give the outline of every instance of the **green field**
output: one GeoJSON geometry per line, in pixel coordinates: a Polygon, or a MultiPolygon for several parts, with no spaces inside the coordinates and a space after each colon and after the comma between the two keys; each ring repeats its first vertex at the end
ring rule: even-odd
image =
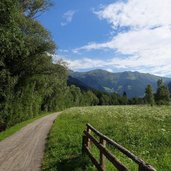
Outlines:
{"type": "MultiPolygon", "coordinates": [[[[138,156],[142,159],[154,166],[158,171],[169,171],[171,164],[171,107],[169,106],[158,107],[138,106],[103,106],[101,107],[86,107],[72,108],[65,111],[62,114],[56,121],[50,132],[47,145],[46,146],[46,150],[42,166],[43,170],[50,171],[69,171],[76,170],[74,171],[88,170],[86,171],[96,170],[91,163],[86,157],[82,157],[81,153],[82,133],[85,128],[85,123],[90,123],[101,132],[122,145],[138,156]]],[[[115,150],[112,152],[125,164],[132,170],[137,170],[137,167],[132,162],[122,155],[115,150]]],[[[115,170],[111,164],[107,161],[107,170],[111,171],[115,170]]],[[[93,152],[97,157],[98,153],[97,150],[93,147],[93,152]]]]}

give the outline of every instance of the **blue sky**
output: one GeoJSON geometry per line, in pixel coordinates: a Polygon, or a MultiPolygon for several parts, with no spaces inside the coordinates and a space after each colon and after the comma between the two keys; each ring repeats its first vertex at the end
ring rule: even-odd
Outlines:
{"type": "Polygon", "coordinates": [[[127,71],[126,70],[144,72],[164,76],[171,76],[171,10],[170,12],[171,6],[170,0],[165,0],[164,4],[162,0],[145,0],[141,1],[137,0],[88,0],[84,1],[78,0],[74,0],[70,1],[66,0],[53,0],[53,7],[41,15],[38,19],[51,33],[53,39],[57,45],[58,48],[54,57],[55,60],[62,58],[68,62],[70,68],[77,71],[85,71],[99,68],[101,69],[105,69],[112,72],[127,71]]]}

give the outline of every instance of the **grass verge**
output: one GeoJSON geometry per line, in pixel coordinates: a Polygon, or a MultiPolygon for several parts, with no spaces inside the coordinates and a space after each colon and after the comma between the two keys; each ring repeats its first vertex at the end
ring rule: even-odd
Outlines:
{"type": "Polygon", "coordinates": [[[51,113],[49,113],[45,112],[47,113],[43,113],[39,115],[38,115],[35,117],[31,119],[24,121],[13,126],[9,128],[2,132],[0,132],[0,141],[1,141],[6,138],[18,131],[22,128],[30,123],[31,123],[36,120],[49,114],[51,113]]]}
{"type": "MultiPolygon", "coordinates": [[[[97,107],[84,107],[67,109],[58,117],[49,134],[48,141],[42,166],[42,171],[79,171],[83,170],[90,171],[96,170],[87,158],[82,157],[81,153],[82,135],[86,123],[90,123],[101,132],[122,145],[139,157],[154,166],[159,171],[166,171],[170,170],[171,156],[171,107],[169,106],[158,107],[138,106],[101,106],[97,107]]],[[[131,171],[138,170],[136,165],[135,165],[124,156],[114,149],[113,152],[131,171]]],[[[115,171],[110,162],[107,162],[107,170],[115,171]]],[[[93,148],[92,152],[98,158],[98,152],[96,148],[93,148]]]]}

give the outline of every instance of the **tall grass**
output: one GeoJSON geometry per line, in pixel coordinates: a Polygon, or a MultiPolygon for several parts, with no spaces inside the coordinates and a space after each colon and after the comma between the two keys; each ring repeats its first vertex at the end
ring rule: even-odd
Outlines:
{"type": "MultiPolygon", "coordinates": [[[[85,128],[85,124],[89,123],[106,135],[119,143],[141,158],[155,167],[159,171],[169,171],[171,167],[171,107],[166,106],[160,107],[136,106],[105,106],[101,107],[85,107],[73,108],[65,110],[62,114],[56,121],[49,135],[46,151],[42,167],[43,170],[52,171],[56,171],[89,170],[87,171],[95,170],[91,163],[88,159],[81,156],[81,149],[82,133],[85,128]]],[[[113,152],[118,158],[132,170],[137,170],[137,166],[135,165],[129,160],[124,156],[114,149],[113,152]]],[[[111,171],[115,170],[111,164],[107,161],[107,170],[111,171]]],[[[98,152],[94,147],[93,150],[94,155],[98,156],[98,152]]]]}

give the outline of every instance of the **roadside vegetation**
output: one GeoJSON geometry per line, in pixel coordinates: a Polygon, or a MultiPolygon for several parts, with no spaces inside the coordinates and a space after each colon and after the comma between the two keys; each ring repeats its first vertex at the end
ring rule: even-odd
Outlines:
{"type": "MultiPolygon", "coordinates": [[[[105,106],[101,107],[80,107],[68,109],[63,112],[56,121],[54,125],[51,130],[49,135],[42,167],[44,171],[66,171],[71,170],[78,171],[85,170],[90,171],[95,169],[87,158],[82,157],[81,152],[82,139],[83,131],[86,127],[85,126],[86,123],[90,123],[101,132],[122,145],[145,161],[149,163],[153,166],[158,170],[167,171],[170,169],[171,157],[171,107],[169,106],[154,107],[144,106],[105,106]]],[[[121,161],[127,165],[130,169],[135,170],[137,169],[136,165],[135,165],[114,149],[114,154],[118,156],[121,161]]],[[[110,163],[107,163],[107,169],[111,171],[114,170],[110,163]]],[[[93,149],[93,154],[98,155],[97,149],[93,149]]]]}
{"type": "Polygon", "coordinates": [[[8,129],[4,130],[6,131],[0,132],[0,141],[1,141],[6,138],[20,130],[22,128],[36,120],[41,118],[42,117],[43,117],[50,114],[49,112],[45,112],[31,119],[24,121],[13,126],[8,129]]]}
{"type": "Polygon", "coordinates": [[[34,117],[43,112],[49,112],[62,110],[69,107],[78,106],[112,105],[143,104],[156,104],[161,105],[169,104],[170,97],[168,89],[161,80],[158,83],[158,89],[155,95],[153,91],[149,86],[145,96],[146,97],[136,97],[129,100],[125,91],[121,96],[116,93],[109,94],[91,89],[84,89],[68,83],[68,71],[67,64],[62,60],[55,62],[53,60],[53,56],[57,50],[49,32],[38,22],[37,17],[51,6],[51,1],[47,0],[35,0],[31,1],[25,0],[2,0],[0,3],[0,13],[1,11],[0,20],[0,48],[1,46],[0,55],[0,132],[5,130],[16,124],[34,117]]]}
{"type": "Polygon", "coordinates": [[[0,132],[5,130],[19,123],[34,117],[43,112],[58,111],[73,106],[85,106],[97,104],[98,98],[90,91],[81,91],[77,86],[67,86],[68,72],[65,62],[61,60],[53,63],[53,56],[57,50],[49,32],[37,21],[37,17],[51,6],[51,1],[47,0],[35,0],[31,1],[25,0],[1,0],[0,3],[0,48],[1,46],[0,55],[0,132]]]}
{"type": "MultiPolygon", "coordinates": [[[[67,84],[68,76],[68,70],[67,65],[62,59],[56,62],[52,61],[56,51],[56,46],[53,41],[49,32],[38,22],[37,17],[51,6],[50,0],[35,0],[31,1],[25,0],[0,0],[0,7],[0,66],[0,140],[1,140],[12,134],[37,118],[42,117],[41,113],[63,110],[74,106],[79,108],[72,108],[65,111],[57,120],[50,133],[43,163],[43,170],[51,171],[60,170],[64,171],[73,170],[81,170],[87,168],[88,171],[95,169],[89,160],[81,156],[81,148],[82,132],[85,128],[85,124],[89,122],[103,133],[115,140],[151,164],[159,170],[168,171],[171,163],[171,107],[162,105],[169,105],[170,101],[171,83],[168,84],[169,88],[159,79],[158,84],[157,93],[153,92],[151,85],[147,85],[145,92],[144,97],[137,97],[129,99],[126,92],[121,95],[114,93],[109,94],[91,89],[86,90],[76,86],[67,84]],[[136,105],[139,104],[147,104],[154,107],[144,106],[125,106],[128,105],[136,105]],[[95,106],[99,104],[99,107],[78,107],[81,106],[95,106]],[[113,105],[126,105],[124,106],[111,106],[113,105]],[[101,105],[112,105],[107,107],[101,105]]],[[[127,160],[118,154],[123,161],[127,160]]],[[[133,164],[129,164],[130,168],[133,164]]],[[[96,155],[96,150],[93,151],[96,155]]],[[[111,169],[110,163],[108,166],[111,169]]]]}
{"type": "Polygon", "coordinates": [[[50,111],[59,110],[59,106],[64,107],[60,103],[63,96],[61,95],[66,86],[67,72],[64,66],[52,62],[52,56],[55,52],[55,45],[51,38],[50,34],[48,32],[36,19],[36,17],[50,6],[50,1],[46,0],[35,1],[19,0],[2,0],[0,3],[0,44],[1,49],[0,52],[0,132],[16,124],[34,117],[45,111],[50,111]]]}

